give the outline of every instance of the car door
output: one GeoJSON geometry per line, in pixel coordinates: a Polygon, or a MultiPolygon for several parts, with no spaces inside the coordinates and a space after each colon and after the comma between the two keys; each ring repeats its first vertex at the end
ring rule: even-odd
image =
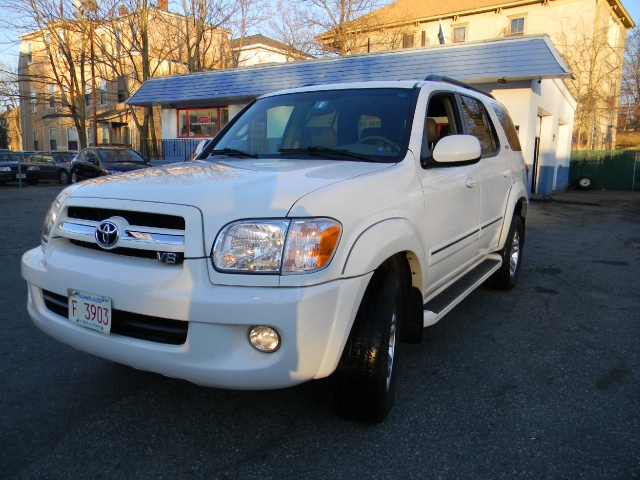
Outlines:
{"type": "Polygon", "coordinates": [[[72,166],[73,173],[75,173],[79,180],[89,178],[87,177],[88,173],[87,170],[89,150],[85,149],[80,152],[78,156],[73,163],[72,166]]]}
{"type": "Polygon", "coordinates": [[[44,155],[39,156],[38,165],[42,173],[42,178],[49,180],[53,180],[57,179],[57,173],[58,169],[56,165],[52,156],[44,154],[44,155]]]}
{"type": "Polygon", "coordinates": [[[470,265],[475,251],[478,234],[480,195],[475,164],[439,164],[432,159],[431,153],[439,140],[445,136],[463,134],[457,102],[454,94],[450,92],[432,92],[427,105],[420,166],[418,173],[422,184],[424,195],[427,255],[427,282],[426,295],[430,294],[455,277],[470,265]]]}
{"type": "Polygon", "coordinates": [[[481,158],[477,165],[477,175],[480,193],[480,207],[479,236],[474,257],[478,258],[497,249],[499,237],[503,222],[504,208],[511,184],[511,175],[509,159],[507,154],[500,143],[496,132],[496,128],[482,100],[473,96],[461,94],[458,96],[463,124],[467,134],[475,136],[480,142],[482,154],[481,158]]]}
{"type": "Polygon", "coordinates": [[[101,172],[100,159],[97,151],[93,150],[88,150],[87,161],[85,164],[85,166],[87,173],[86,177],[91,178],[100,176],[101,172]]]}

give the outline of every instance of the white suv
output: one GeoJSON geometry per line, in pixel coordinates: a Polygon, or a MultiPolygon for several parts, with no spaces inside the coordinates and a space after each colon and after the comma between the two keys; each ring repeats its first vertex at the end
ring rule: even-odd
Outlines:
{"type": "Polygon", "coordinates": [[[207,386],[238,389],[273,389],[329,376],[337,411],[348,418],[370,422],[383,421],[392,406],[395,391],[397,348],[401,342],[420,343],[424,327],[435,323],[485,280],[506,291],[516,284],[520,267],[528,202],[524,164],[516,132],[505,109],[490,96],[449,79],[433,76],[422,82],[378,82],[313,86],[262,96],[237,115],[193,162],[91,180],[66,188],[53,203],[43,224],[42,245],[23,254],[22,273],[29,285],[28,310],[35,324],[46,333],[71,346],[114,361],[207,386]]]}

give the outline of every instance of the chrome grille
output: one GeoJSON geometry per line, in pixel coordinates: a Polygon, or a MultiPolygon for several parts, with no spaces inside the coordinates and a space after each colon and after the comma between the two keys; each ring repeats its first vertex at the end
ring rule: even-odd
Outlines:
{"type": "Polygon", "coordinates": [[[147,227],[177,230],[185,230],[185,221],[183,217],[172,215],[113,209],[88,207],[74,206],[70,206],[67,211],[67,216],[70,218],[99,222],[115,216],[119,216],[126,219],[132,225],[147,227]]]}

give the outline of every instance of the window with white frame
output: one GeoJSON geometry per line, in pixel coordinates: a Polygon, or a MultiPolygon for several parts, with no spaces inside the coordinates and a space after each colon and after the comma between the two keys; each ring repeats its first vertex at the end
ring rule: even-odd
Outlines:
{"type": "Polygon", "coordinates": [[[55,88],[53,84],[48,85],[49,95],[49,108],[55,108],[56,104],[55,103],[55,88]]]}
{"type": "Polygon", "coordinates": [[[33,90],[32,89],[30,93],[31,113],[36,113],[37,111],[37,91],[33,90]]]}
{"type": "Polygon", "coordinates": [[[127,85],[126,80],[126,76],[122,75],[124,76],[119,76],[117,80],[118,84],[118,90],[117,97],[118,103],[120,103],[126,101],[128,97],[126,89],[127,85]]]}
{"type": "Polygon", "coordinates": [[[510,35],[524,35],[525,27],[525,17],[523,16],[521,17],[514,17],[510,18],[510,35]]]}
{"type": "Polygon", "coordinates": [[[91,84],[87,83],[85,87],[85,106],[87,107],[92,106],[93,99],[92,98],[92,91],[91,84]]]}
{"type": "Polygon", "coordinates": [[[467,27],[468,26],[465,25],[461,26],[454,26],[453,29],[453,41],[454,43],[458,43],[465,42],[467,39],[467,27]]]}
{"type": "Polygon", "coordinates": [[[78,150],[78,137],[77,130],[74,128],[67,128],[66,131],[67,142],[67,146],[68,150],[78,150]]]}
{"type": "Polygon", "coordinates": [[[108,144],[109,142],[109,130],[108,126],[102,126],[101,129],[101,143],[104,144],[108,144]]]}
{"type": "Polygon", "coordinates": [[[103,106],[107,104],[107,82],[105,79],[101,79],[99,85],[99,104],[103,106]]]}
{"type": "Polygon", "coordinates": [[[51,151],[57,150],[57,129],[55,128],[50,128],[49,131],[49,140],[50,144],[49,147],[51,151]]]}

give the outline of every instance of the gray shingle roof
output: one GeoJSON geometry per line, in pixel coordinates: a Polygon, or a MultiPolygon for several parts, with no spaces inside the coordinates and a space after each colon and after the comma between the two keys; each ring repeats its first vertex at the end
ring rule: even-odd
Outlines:
{"type": "Polygon", "coordinates": [[[156,77],[148,80],[126,103],[140,106],[161,105],[168,107],[207,106],[246,102],[262,94],[309,84],[321,84],[368,81],[403,80],[422,80],[429,74],[443,75],[471,83],[491,82],[503,77],[509,80],[526,80],[544,78],[571,78],[571,72],[546,34],[467,43],[399,50],[286,63],[261,65],[227,70],[218,70],[193,74],[156,77]]]}

